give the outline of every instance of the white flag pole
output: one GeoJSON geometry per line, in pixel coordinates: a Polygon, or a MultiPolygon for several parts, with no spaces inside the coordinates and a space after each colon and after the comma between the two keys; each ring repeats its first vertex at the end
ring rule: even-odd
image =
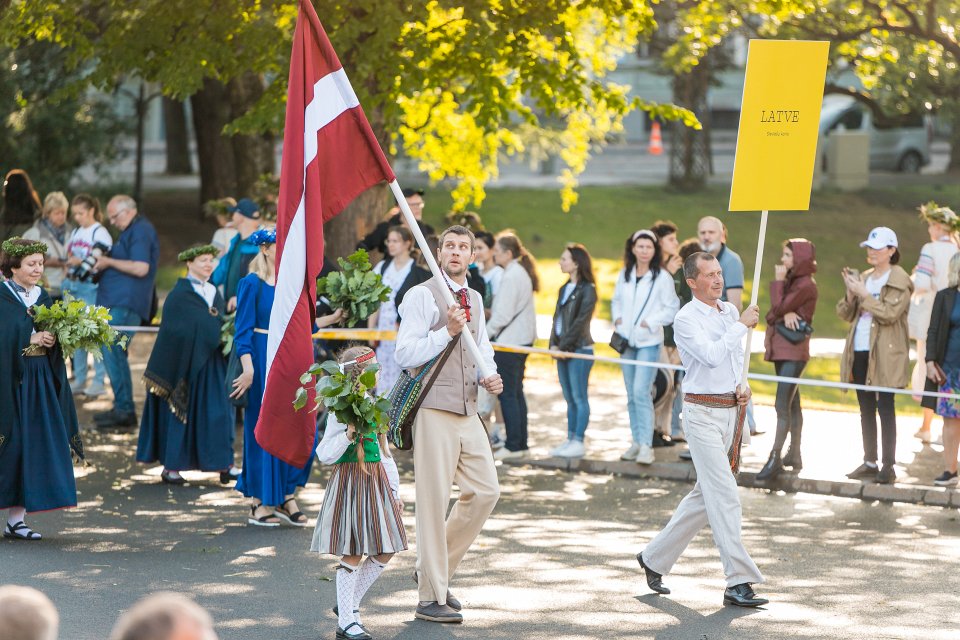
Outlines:
{"type": "MultiPolygon", "coordinates": [[[[389,185],[399,207],[433,276],[445,283],[445,278],[438,265],[403,194],[397,180],[393,180],[389,185]]],[[[489,371],[473,336],[468,329],[462,332],[462,338],[471,354],[474,358],[484,378],[492,375],[495,371],[489,371]]],[[[447,287],[441,287],[442,294],[448,305],[456,304],[452,295],[447,287]]],[[[483,313],[482,309],[475,312],[483,313]]]]}
{"type": "MultiPolygon", "coordinates": [[[[757,305],[760,287],[760,279],[762,260],[768,217],[768,210],[763,210],[761,216],[760,228],[759,233],[751,296],[750,306],[757,305]]],[[[751,351],[752,337],[754,329],[752,328],[748,330],[745,348],[742,382],[746,384],[747,376],[749,371],[751,351]]]]}

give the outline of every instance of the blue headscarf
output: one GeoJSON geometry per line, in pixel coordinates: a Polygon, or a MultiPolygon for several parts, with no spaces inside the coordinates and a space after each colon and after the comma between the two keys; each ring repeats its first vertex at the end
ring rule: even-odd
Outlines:
{"type": "Polygon", "coordinates": [[[247,243],[259,246],[269,244],[276,244],[276,232],[275,228],[270,228],[268,229],[260,229],[251,234],[246,240],[247,243]]]}

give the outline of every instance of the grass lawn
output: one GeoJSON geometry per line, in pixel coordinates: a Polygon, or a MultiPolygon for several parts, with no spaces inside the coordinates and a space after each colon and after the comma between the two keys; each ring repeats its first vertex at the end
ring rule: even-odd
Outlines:
{"type": "MultiPolygon", "coordinates": [[[[580,203],[569,213],[561,212],[558,192],[533,189],[488,189],[486,201],[477,210],[489,230],[514,229],[537,259],[543,285],[537,300],[538,313],[553,313],[557,290],[564,281],[557,269],[557,259],[567,241],[583,242],[598,263],[597,272],[602,303],[598,316],[609,318],[609,300],[627,236],[659,219],[670,219],[680,227],[679,239],[695,236],[697,220],[704,215],[718,215],[729,228],[729,245],[741,255],[745,265],[748,295],[751,286],[760,213],[726,213],[729,187],[714,187],[701,192],[682,193],[652,186],[585,187],[580,190],[580,203]]],[[[817,337],[843,337],[848,327],[837,318],[832,308],[844,292],[839,274],[843,266],[865,269],[865,251],[858,246],[873,226],[889,226],[897,232],[901,244],[902,264],[909,272],[915,264],[921,247],[928,239],[925,225],[917,218],[917,204],[933,199],[956,208],[960,207],[960,184],[867,190],[855,193],[823,192],[814,194],[809,212],[771,212],[761,277],[760,310],[768,308],[768,285],[780,254],[782,240],[804,236],[817,246],[820,298],[814,323],[817,337]]],[[[447,190],[433,187],[426,193],[426,220],[441,229],[443,214],[452,203],[447,190]]]]}

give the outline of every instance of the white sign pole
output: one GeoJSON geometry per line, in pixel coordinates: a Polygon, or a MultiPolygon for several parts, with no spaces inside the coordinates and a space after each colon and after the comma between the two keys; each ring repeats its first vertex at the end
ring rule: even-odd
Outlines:
{"type": "MultiPolygon", "coordinates": [[[[762,261],[768,217],[768,210],[763,210],[761,216],[760,226],[751,295],[750,306],[757,305],[760,287],[760,280],[762,261]]],[[[745,348],[744,363],[743,367],[742,384],[746,384],[750,363],[752,337],[754,329],[752,328],[748,330],[745,348]]]]}
{"type": "MultiPolygon", "coordinates": [[[[410,229],[433,276],[445,283],[444,277],[428,244],[421,231],[416,219],[413,215],[398,183],[396,180],[389,183],[390,188],[410,229]]],[[[469,330],[464,330],[461,338],[476,361],[483,377],[488,377],[495,372],[489,371],[473,336],[469,330]]],[[[442,287],[442,294],[448,305],[456,304],[452,295],[447,287],[442,287]]],[[[483,313],[483,308],[474,312],[483,313]]]]}

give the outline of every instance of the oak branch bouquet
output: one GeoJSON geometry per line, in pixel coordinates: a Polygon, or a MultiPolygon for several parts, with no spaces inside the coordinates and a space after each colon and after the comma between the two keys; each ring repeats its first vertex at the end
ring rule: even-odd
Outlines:
{"type": "Polygon", "coordinates": [[[346,325],[353,328],[358,323],[364,321],[379,309],[380,304],[388,299],[390,288],[382,282],[381,276],[373,271],[367,252],[360,248],[346,259],[337,258],[342,271],[330,273],[317,281],[318,296],[325,296],[333,309],[342,308],[346,313],[346,325]]]}
{"type": "Polygon", "coordinates": [[[34,324],[38,330],[47,331],[55,335],[65,358],[72,357],[78,349],[91,352],[97,361],[102,358],[101,348],[117,344],[122,348],[126,348],[127,337],[108,324],[111,318],[108,308],[88,304],[80,300],[66,300],[56,302],[48,307],[39,306],[33,307],[34,324]]]}
{"type": "Polygon", "coordinates": [[[308,388],[315,392],[313,400],[315,405],[311,411],[317,411],[322,404],[344,425],[354,425],[357,434],[362,437],[357,439],[358,448],[362,446],[362,438],[370,438],[386,432],[390,407],[390,401],[384,396],[376,395],[375,388],[377,375],[380,365],[374,362],[366,366],[360,375],[354,376],[343,371],[340,364],[333,360],[328,360],[322,363],[315,363],[300,378],[301,387],[297,391],[293,404],[296,410],[301,410],[307,405],[309,398],[308,388]]]}

